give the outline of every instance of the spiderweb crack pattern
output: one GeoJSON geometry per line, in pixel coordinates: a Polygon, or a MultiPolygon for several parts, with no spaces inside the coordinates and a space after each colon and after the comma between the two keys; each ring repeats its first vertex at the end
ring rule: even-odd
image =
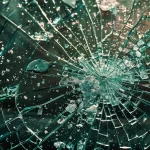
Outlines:
{"type": "Polygon", "coordinates": [[[114,1],[113,5],[110,5],[110,0],[42,0],[2,0],[0,3],[0,94],[0,148],[12,150],[17,149],[34,150],[38,149],[42,150],[49,149],[75,149],[80,150],[125,149],[145,150],[150,148],[150,135],[149,131],[150,115],[149,107],[150,89],[149,79],[150,73],[150,57],[149,53],[150,47],[150,0],[131,0],[130,2],[119,0],[114,1]]]}

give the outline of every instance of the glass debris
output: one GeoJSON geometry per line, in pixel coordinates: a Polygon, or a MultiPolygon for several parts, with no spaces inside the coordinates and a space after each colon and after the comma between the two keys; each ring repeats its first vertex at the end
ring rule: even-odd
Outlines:
{"type": "Polygon", "coordinates": [[[29,64],[26,69],[28,71],[33,71],[41,73],[47,71],[49,67],[49,63],[43,60],[39,59],[38,60],[34,60],[30,63],[29,64]]]}
{"type": "Polygon", "coordinates": [[[1,0],[0,3],[0,149],[9,150],[44,150],[48,149],[91,150],[150,150],[150,57],[150,0],[61,0],[1,0]]]}
{"type": "Polygon", "coordinates": [[[76,1],[78,0],[62,0],[63,2],[67,4],[73,8],[77,7],[76,6],[76,1]]]}

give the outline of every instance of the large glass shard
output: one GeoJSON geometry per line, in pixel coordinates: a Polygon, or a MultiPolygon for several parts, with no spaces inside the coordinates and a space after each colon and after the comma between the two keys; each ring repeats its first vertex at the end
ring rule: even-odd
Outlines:
{"type": "Polygon", "coordinates": [[[150,149],[150,45],[150,0],[42,0],[1,0],[0,3],[0,149],[9,150],[40,150],[52,149],[97,150],[109,149],[114,150],[125,150],[129,149],[140,150],[150,149]]]}

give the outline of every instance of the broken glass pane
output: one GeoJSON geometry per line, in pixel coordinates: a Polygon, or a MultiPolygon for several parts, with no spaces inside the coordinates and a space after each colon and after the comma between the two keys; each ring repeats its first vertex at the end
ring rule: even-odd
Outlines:
{"type": "Polygon", "coordinates": [[[150,129],[149,125],[150,119],[150,79],[150,0],[132,0],[128,1],[124,0],[0,0],[0,113],[0,149],[36,150],[55,149],[99,150],[112,149],[116,150],[121,149],[150,150],[150,129]]]}

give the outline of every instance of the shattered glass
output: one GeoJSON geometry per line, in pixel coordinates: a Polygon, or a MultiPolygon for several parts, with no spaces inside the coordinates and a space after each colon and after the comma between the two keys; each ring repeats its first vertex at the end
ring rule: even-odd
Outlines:
{"type": "Polygon", "coordinates": [[[43,150],[47,149],[94,150],[126,150],[130,149],[137,150],[150,150],[150,43],[150,0],[0,0],[0,149],[5,150],[43,150]]]}

